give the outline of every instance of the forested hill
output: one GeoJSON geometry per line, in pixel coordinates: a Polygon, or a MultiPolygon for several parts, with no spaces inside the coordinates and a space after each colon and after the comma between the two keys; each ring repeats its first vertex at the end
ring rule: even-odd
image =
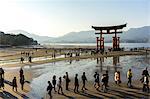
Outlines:
{"type": "Polygon", "coordinates": [[[3,45],[16,46],[31,45],[37,45],[38,44],[37,41],[33,40],[33,39],[26,36],[22,34],[16,34],[18,35],[10,34],[5,34],[4,32],[0,32],[0,45],[3,45]]]}

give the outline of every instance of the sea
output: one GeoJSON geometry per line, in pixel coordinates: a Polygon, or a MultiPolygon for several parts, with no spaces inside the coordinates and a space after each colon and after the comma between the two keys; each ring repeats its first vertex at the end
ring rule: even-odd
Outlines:
{"type": "MultiPolygon", "coordinates": [[[[44,43],[41,45],[52,46],[96,46],[96,43],[44,43]]],[[[138,47],[150,48],[150,43],[120,43],[120,47],[129,48],[140,48],[138,47]]],[[[107,47],[112,47],[113,44],[111,43],[105,43],[104,45],[107,47]]]]}

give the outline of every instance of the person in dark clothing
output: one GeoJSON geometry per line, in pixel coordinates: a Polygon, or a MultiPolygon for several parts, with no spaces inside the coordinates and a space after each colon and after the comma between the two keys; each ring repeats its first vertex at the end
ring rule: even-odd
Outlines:
{"type": "Polygon", "coordinates": [[[48,85],[47,90],[50,97],[50,99],[52,99],[52,95],[51,92],[53,87],[52,86],[51,82],[49,81],[48,80],[48,85]]]}
{"type": "Polygon", "coordinates": [[[17,92],[17,81],[15,76],[14,79],[12,81],[12,88],[14,92],[14,87],[17,92]]]}
{"type": "Polygon", "coordinates": [[[55,93],[56,91],[57,93],[56,88],[56,76],[54,74],[52,82],[55,93]]]}
{"type": "Polygon", "coordinates": [[[0,68],[0,74],[1,78],[5,79],[4,78],[4,73],[5,73],[3,68],[0,68]]]}
{"type": "Polygon", "coordinates": [[[23,69],[21,68],[19,72],[20,74],[20,79],[24,73],[23,69]]]}
{"type": "Polygon", "coordinates": [[[4,79],[1,75],[0,77],[0,89],[2,87],[4,90],[4,79]]]}
{"type": "Polygon", "coordinates": [[[95,85],[96,90],[98,90],[100,86],[99,79],[99,74],[96,75],[96,81],[95,79],[96,87],[95,85]]]}
{"type": "Polygon", "coordinates": [[[22,63],[23,63],[24,59],[22,56],[20,60],[21,62],[22,63]]]}
{"type": "Polygon", "coordinates": [[[74,91],[75,93],[78,92],[79,85],[78,78],[78,74],[76,74],[75,77],[75,81],[74,85],[75,85],[74,91]]]}
{"type": "Polygon", "coordinates": [[[4,90],[4,73],[5,73],[3,69],[4,68],[0,68],[0,89],[2,87],[4,90]]]}
{"type": "Polygon", "coordinates": [[[95,78],[94,85],[95,89],[96,88],[97,80],[96,82],[97,72],[95,72],[94,77],[95,78]]]}
{"type": "Polygon", "coordinates": [[[147,68],[147,66],[145,70],[143,70],[142,75],[142,76],[146,75],[144,76],[149,76],[149,74],[147,68]]]}
{"type": "Polygon", "coordinates": [[[61,89],[61,94],[63,94],[62,83],[61,77],[59,77],[58,88],[58,94],[60,94],[59,92],[61,89]]]}
{"type": "Polygon", "coordinates": [[[32,57],[30,55],[29,58],[28,57],[30,64],[32,61],[32,57]]]}
{"type": "Polygon", "coordinates": [[[22,75],[22,77],[20,79],[21,89],[23,90],[24,85],[25,81],[24,75],[22,75]]]}
{"type": "Polygon", "coordinates": [[[82,90],[85,90],[83,89],[87,90],[86,86],[85,88],[85,83],[87,80],[85,73],[84,71],[83,74],[81,78],[82,78],[83,83],[82,90]]]}
{"type": "Polygon", "coordinates": [[[68,74],[68,72],[65,73],[67,74],[63,77],[66,81],[66,90],[69,90],[69,87],[68,89],[70,81],[68,74]]]}
{"type": "Polygon", "coordinates": [[[106,77],[106,86],[107,84],[106,90],[107,88],[109,85],[108,86],[109,79],[108,70],[106,70],[106,75],[105,73],[106,77]]]}
{"type": "Polygon", "coordinates": [[[103,85],[105,89],[103,90],[106,91],[107,89],[107,75],[105,74],[103,74],[101,78],[102,84],[102,91],[103,89],[103,85]]]}

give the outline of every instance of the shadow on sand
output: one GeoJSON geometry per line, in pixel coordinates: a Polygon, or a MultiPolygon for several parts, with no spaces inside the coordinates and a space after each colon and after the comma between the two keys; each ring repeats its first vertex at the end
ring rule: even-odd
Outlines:
{"type": "Polygon", "coordinates": [[[6,91],[2,91],[4,92],[0,92],[0,97],[3,99],[19,99],[17,97],[6,91]]]}
{"type": "MultiPolygon", "coordinates": [[[[11,93],[5,91],[1,92],[1,95],[3,97],[4,96],[4,99],[17,99],[17,97],[13,96],[11,93]],[[9,98],[6,98],[6,96],[9,96],[9,98]],[[7,95],[5,96],[5,95],[7,95]],[[15,97],[15,98],[14,98],[15,97]]],[[[27,97],[26,95],[22,94],[20,92],[14,92],[21,96],[23,99],[29,99],[29,97],[27,97]]],[[[4,80],[4,83],[9,85],[12,86],[12,82],[9,81],[8,80],[4,80]]],[[[26,81],[26,83],[29,83],[29,81],[26,81]]]]}

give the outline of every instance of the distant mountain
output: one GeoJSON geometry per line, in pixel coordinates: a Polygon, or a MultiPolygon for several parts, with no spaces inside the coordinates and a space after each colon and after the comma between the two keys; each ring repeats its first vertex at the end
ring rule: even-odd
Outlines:
{"type": "MultiPolygon", "coordinates": [[[[21,30],[15,30],[13,31],[9,31],[9,33],[19,34],[19,33],[29,36],[27,37],[31,37],[41,43],[51,43],[55,42],[60,43],[89,43],[96,42],[96,36],[97,36],[99,35],[95,35],[95,31],[94,30],[86,31],[75,32],[71,32],[63,36],[55,38],[46,36],[40,36],[33,34],[31,34],[25,31],[21,30]]],[[[132,28],[127,31],[125,31],[121,34],[119,34],[120,39],[121,37],[121,42],[139,43],[150,43],[150,26],[143,26],[145,27],[136,28],[132,28]]],[[[104,35],[105,39],[105,42],[112,42],[112,36],[114,35],[104,35]]]]}
{"type": "MultiPolygon", "coordinates": [[[[150,44],[150,26],[143,26],[145,27],[137,28],[132,28],[127,31],[125,31],[121,34],[117,35],[121,38],[121,42],[137,43],[147,43],[149,42],[150,44]]],[[[49,42],[60,42],[79,43],[79,42],[82,43],[87,43],[85,42],[89,43],[96,42],[96,36],[100,36],[99,35],[95,35],[95,31],[93,30],[89,31],[85,31],[75,32],[71,32],[63,36],[56,38],[51,41],[50,39],[49,42]]],[[[104,35],[104,38],[105,42],[112,42],[112,36],[115,36],[112,34],[110,35],[104,35]]]]}
{"type": "Polygon", "coordinates": [[[7,31],[7,33],[12,34],[23,34],[29,37],[35,39],[33,40],[37,40],[40,44],[41,43],[45,41],[48,41],[52,39],[53,39],[53,37],[43,36],[41,36],[27,32],[23,30],[14,30],[10,31],[7,31]]]}
{"type": "Polygon", "coordinates": [[[120,36],[123,42],[145,42],[143,43],[149,42],[150,44],[150,26],[143,26],[145,27],[137,28],[132,28],[122,34],[120,35],[122,36],[120,36]]]}
{"type": "Polygon", "coordinates": [[[77,43],[81,43],[84,42],[82,43],[87,42],[95,42],[95,38],[96,36],[92,33],[95,31],[81,31],[79,32],[71,32],[63,36],[56,38],[52,41],[50,42],[61,42],[68,43],[66,42],[75,43],[73,42],[77,43]]]}

